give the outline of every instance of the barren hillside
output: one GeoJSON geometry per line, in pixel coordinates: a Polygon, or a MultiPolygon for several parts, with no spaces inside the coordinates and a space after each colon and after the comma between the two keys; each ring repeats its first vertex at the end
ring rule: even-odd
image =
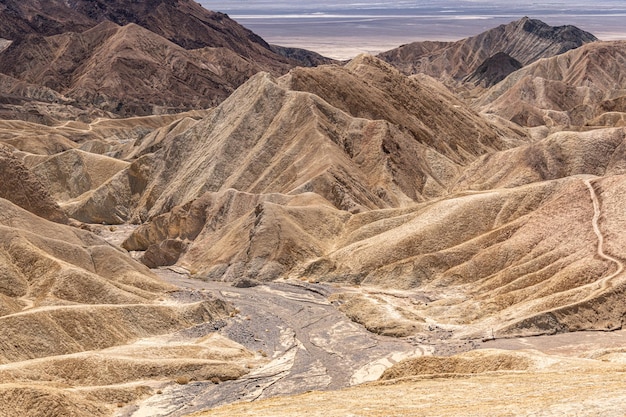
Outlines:
{"type": "Polygon", "coordinates": [[[597,39],[591,34],[572,26],[552,27],[539,20],[525,17],[517,21],[491,29],[478,35],[455,42],[416,42],[379,54],[380,58],[392,64],[407,74],[424,73],[447,82],[454,81],[461,81],[498,53],[505,53],[525,66],[542,58],[555,56],[597,39]]]}
{"type": "Polygon", "coordinates": [[[178,112],[215,106],[253,75],[261,70],[280,75],[297,65],[311,66],[333,61],[303,50],[294,52],[276,46],[277,53],[262,38],[230,19],[227,15],[210,11],[190,0],[158,0],[126,3],[121,1],[53,1],[45,3],[30,1],[6,1],[0,7],[2,47],[0,53],[0,117],[48,123],[60,112],[66,117],[81,117],[84,121],[100,116],[118,115],[131,116],[178,112]]]}
{"type": "Polygon", "coordinates": [[[624,98],[626,94],[626,78],[624,74],[626,61],[626,42],[616,41],[614,42],[595,42],[561,55],[539,61],[513,73],[504,80],[487,91],[477,101],[476,106],[486,112],[494,113],[523,126],[587,126],[624,126],[624,98]]]}
{"type": "Polygon", "coordinates": [[[339,209],[355,212],[377,208],[396,207],[446,194],[446,190],[463,166],[482,154],[499,149],[506,149],[524,141],[516,132],[487,123],[442,87],[430,82],[407,78],[380,61],[370,57],[360,57],[344,68],[333,66],[309,70],[298,69],[279,79],[274,79],[268,74],[259,74],[242,86],[209,116],[187,130],[164,138],[157,153],[144,155],[81,201],[77,201],[67,210],[83,222],[95,218],[110,222],[149,218],[167,212],[177,205],[185,204],[207,192],[216,192],[230,189],[257,194],[278,193],[295,195],[306,192],[315,192],[339,209]],[[335,90],[319,90],[320,85],[335,85],[335,90]],[[117,217],[107,216],[114,207],[117,217]]]}

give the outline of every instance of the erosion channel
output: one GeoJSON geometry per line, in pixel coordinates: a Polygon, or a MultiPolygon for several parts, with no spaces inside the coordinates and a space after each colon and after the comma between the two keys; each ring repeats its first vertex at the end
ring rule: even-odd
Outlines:
{"type": "Polygon", "coordinates": [[[298,393],[310,390],[332,390],[377,379],[387,367],[406,357],[431,354],[437,351],[437,344],[422,339],[385,337],[370,332],[344,315],[327,297],[335,291],[332,286],[299,282],[274,282],[247,288],[237,288],[225,283],[203,281],[170,269],[162,269],[157,271],[163,279],[180,287],[186,297],[200,297],[204,294],[221,297],[235,306],[239,313],[225,322],[188,330],[198,332],[197,337],[209,332],[217,331],[253,351],[267,357],[268,362],[240,379],[214,384],[208,381],[194,381],[185,385],[171,385],[160,395],[151,397],[131,410],[124,410],[124,416],[181,416],[200,410],[240,401],[251,401],[272,396],[298,393]]]}

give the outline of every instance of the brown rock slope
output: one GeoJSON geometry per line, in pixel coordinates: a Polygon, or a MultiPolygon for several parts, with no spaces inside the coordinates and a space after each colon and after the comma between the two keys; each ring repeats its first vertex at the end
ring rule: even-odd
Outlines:
{"type": "Polygon", "coordinates": [[[626,93],[626,78],[624,74],[626,66],[626,42],[595,42],[558,56],[539,61],[516,72],[484,93],[476,105],[486,112],[494,113],[524,126],[559,126],[576,125],[613,126],[623,124],[624,100],[626,93]]]}
{"type": "Polygon", "coordinates": [[[0,73],[0,120],[22,120],[42,124],[51,124],[60,119],[88,119],[100,116],[106,116],[105,112],[94,109],[88,109],[76,107],[73,101],[50,88],[26,82],[0,73]]]}
{"type": "Polygon", "coordinates": [[[0,13],[3,23],[0,27],[0,37],[11,40],[18,40],[29,34],[45,36],[56,35],[68,32],[81,32],[91,28],[107,20],[122,26],[134,23],[186,49],[196,49],[206,47],[227,48],[244,57],[258,63],[266,70],[276,70],[283,71],[291,65],[287,60],[271,51],[269,45],[258,36],[241,26],[224,14],[210,11],[191,0],[153,0],[129,3],[123,0],[105,1],[77,0],[70,3],[62,0],[53,0],[43,3],[36,0],[17,1],[8,0],[3,3],[0,13]]]}
{"type": "Polygon", "coordinates": [[[4,147],[0,146],[0,198],[6,199],[23,208],[39,216],[55,222],[66,223],[68,219],[51,196],[48,188],[34,175],[28,169],[21,161],[15,157],[11,151],[4,147]]]}
{"type": "Polygon", "coordinates": [[[67,2],[60,0],[47,1],[45,5],[38,1],[26,1],[8,0],[3,2],[0,8],[0,15],[2,18],[2,25],[0,25],[0,37],[12,40],[18,39],[28,34],[34,34],[51,35],[73,30],[85,30],[92,26],[93,22],[89,17],[85,16],[69,7],[67,2]]]}
{"type": "MultiPolygon", "coordinates": [[[[15,42],[2,53],[0,72],[29,83],[50,88],[84,105],[91,105],[122,115],[138,115],[193,108],[204,108],[213,106],[228,96],[234,90],[232,85],[212,71],[196,52],[189,51],[135,24],[120,27],[109,22],[105,22],[81,34],[67,33],[50,37],[31,36],[15,42]]],[[[242,75],[250,76],[254,68],[250,68],[242,75]]]]}
{"type": "Polygon", "coordinates": [[[361,57],[346,67],[323,67],[308,70],[298,69],[277,81],[267,74],[257,75],[238,90],[209,116],[183,133],[166,137],[157,153],[143,155],[73,210],[72,216],[88,222],[89,216],[113,223],[129,219],[146,219],[167,212],[177,205],[185,204],[207,192],[225,191],[230,188],[255,194],[316,192],[338,208],[352,211],[399,206],[446,194],[447,187],[459,173],[461,168],[481,154],[522,143],[514,132],[497,129],[482,119],[435,82],[408,78],[375,58],[361,57]],[[106,218],[112,207],[117,207],[119,219],[106,218]],[[107,211],[99,209],[104,204],[107,211]]]}
{"type": "Polygon", "coordinates": [[[542,58],[554,56],[596,40],[594,36],[573,26],[552,27],[538,20],[525,17],[517,21],[491,29],[478,35],[454,42],[416,42],[379,54],[380,58],[392,64],[407,74],[423,73],[447,81],[459,82],[476,70],[486,60],[499,52],[504,52],[525,66],[542,58]]]}
{"type": "Polygon", "coordinates": [[[258,71],[267,71],[275,75],[283,74],[296,65],[315,65],[330,61],[307,51],[273,50],[263,39],[236,23],[225,14],[208,11],[192,0],[154,0],[138,2],[110,1],[51,1],[44,4],[36,0],[18,1],[9,0],[0,6],[0,37],[10,41],[0,52],[0,116],[47,123],[50,117],[45,111],[66,114],[67,118],[105,116],[105,111],[125,116],[168,112],[211,107],[222,101],[236,88],[258,71]]]}
{"type": "Polygon", "coordinates": [[[488,88],[503,80],[507,76],[512,73],[523,67],[521,63],[504,52],[499,52],[488,58],[463,80],[465,81],[463,82],[475,84],[485,88],[488,88]]]}

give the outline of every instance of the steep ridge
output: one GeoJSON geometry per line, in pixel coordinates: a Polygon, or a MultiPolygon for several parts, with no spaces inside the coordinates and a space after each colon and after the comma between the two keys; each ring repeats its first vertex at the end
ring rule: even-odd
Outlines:
{"type": "Polygon", "coordinates": [[[96,300],[105,303],[135,303],[156,298],[159,292],[169,288],[163,284],[143,266],[132,261],[123,253],[88,232],[49,222],[25,211],[5,200],[1,200],[3,208],[2,217],[3,265],[8,274],[3,276],[4,282],[3,288],[12,294],[16,291],[33,302],[34,306],[54,304],[92,303],[96,300]],[[116,260],[109,263],[106,258],[116,260]]]}
{"type": "Polygon", "coordinates": [[[308,67],[314,67],[322,65],[339,64],[340,62],[334,59],[325,57],[318,53],[304,49],[291,47],[285,47],[278,45],[270,45],[272,51],[289,59],[296,62],[301,66],[308,67]]]}
{"type": "Polygon", "coordinates": [[[361,57],[346,67],[322,67],[310,70],[297,69],[281,79],[275,80],[267,74],[257,75],[239,89],[208,117],[180,135],[168,137],[156,153],[144,155],[82,202],[77,202],[70,211],[74,217],[88,222],[89,218],[116,223],[131,218],[144,220],[186,203],[208,192],[219,192],[230,188],[255,194],[316,192],[338,208],[354,212],[377,208],[394,207],[446,194],[447,187],[460,172],[460,168],[481,154],[523,143],[515,132],[497,128],[484,121],[442,87],[408,78],[375,58],[361,57]],[[113,220],[99,205],[121,217],[113,220]]]}
{"type": "Polygon", "coordinates": [[[110,21],[122,26],[134,23],[187,49],[196,49],[206,47],[224,47],[261,65],[264,70],[284,71],[292,65],[289,61],[271,51],[269,45],[258,36],[238,24],[224,14],[208,11],[192,0],[154,0],[128,3],[122,0],[106,1],[77,0],[70,2],[59,0],[43,2],[36,0],[21,1],[6,0],[0,10],[0,15],[4,24],[0,26],[0,37],[12,40],[18,40],[29,34],[45,36],[56,35],[68,32],[82,32],[106,20],[110,21]]]}
{"type": "Polygon", "coordinates": [[[495,127],[476,115],[446,88],[430,78],[405,78],[393,67],[374,57],[362,54],[343,67],[328,66],[314,69],[297,68],[293,70],[281,80],[283,84],[296,91],[305,91],[315,94],[334,106],[353,116],[374,120],[380,119],[385,120],[408,131],[419,142],[429,146],[456,163],[463,164],[481,154],[511,146],[515,141],[507,143],[507,134],[510,139],[515,139],[515,133],[504,130],[504,134],[498,134],[495,127]]]}
{"type": "Polygon", "coordinates": [[[598,40],[594,36],[573,26],[552,27],[539,20],[525,18],[491,29],[478,35],[454,42],[418,42],[405,45],[377,55],[382,59],[394,65],[406,74],[424,73],[447,82],[459,82],[476,70],[486,60],[499,52],[504,52],[525,66],[540,59],[561,54],[589,42],[598,40]]]}
{"type": "Polygon", "coordinates": [[[552,58],[541,60],[514,73],[484,93],[475,105],[485,112],[493,113],[524,126],[566,126],[570,125],[581,126],[587,124],[612,126],[616,113],[624,112],[623,99],[626,94],[626,79],[624,75],[626,60],[626,42],[617,41],[613,42],[595,42],[552,58]],[[600,122],[605,112],[613,113],[604,123],[600,122]]]}
{"type": "MultiPolygon", "coordinates": [[[[46,38],[30,37],[13,43],[1,56],[0,72],[28,83],[50,88],[84,105],[89,105],[122,115],[144,115],[162,112],[211,107],[226,98],[235,87],[212,71],[202,59],[200,54],[186,50],[145,29],[133,24],[121,27],[109,22],[105,22],[81,34],[69,33],[46,38]]],[[[253,71],[249,70],[241,76],[250,76],[253,71]]]]}
{"type": "Polygon", "coordinates": [[[71,2],[54,0],[44,4],[38,0],[18,1],[9,0],[0,5],[0,38],[6,38],[0,53],[0,115],[30,121],[50,123],[48,112],[64,114],[66,119],[77,117],[87,118],[111,116],[109,112],[117,115],[128,116],[169,113],[215,106],[258,71],[266,71],[276,76],[281,75],[297,65],[316,65],[333,61],[304,50],[296,51],[276,47],[278,54],[261,38],[233,21],[225,14],[208,11],[192,0],[153,0],[140,2],[75,0],[71,2]]]}

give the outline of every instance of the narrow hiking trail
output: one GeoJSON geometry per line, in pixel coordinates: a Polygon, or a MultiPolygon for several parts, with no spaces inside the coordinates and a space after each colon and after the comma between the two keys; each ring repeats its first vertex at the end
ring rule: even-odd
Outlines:
{"type": "Polygon", "coordinates": [[[599,281],[600,291],[607,289],[611,284],[611,280],[622,273],[624,270],[624,263],[618,259],[606,254],[604,251],[604,237],[600,229],[598,224],[601,213],[600,203],[598,197],[590,179],[585,179],[584,182],[589,190],[593,205],[594,211],[592,222],[593,229],[598,239],[597,250],[597,255],[606,260],[615,264],[617,267],[616,271],[599,281]]]}

